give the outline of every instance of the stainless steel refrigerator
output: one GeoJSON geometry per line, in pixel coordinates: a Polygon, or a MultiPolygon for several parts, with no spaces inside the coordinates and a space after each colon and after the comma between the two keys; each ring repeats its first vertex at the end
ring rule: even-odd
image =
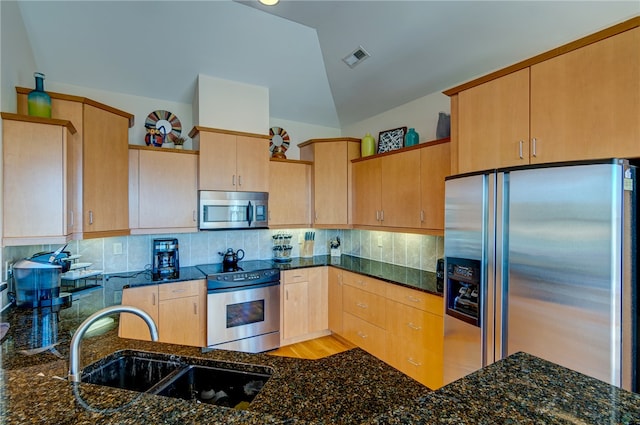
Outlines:
{"type": "Polygon", "coordinates": [[[448,177],[446,182],[445,231],[445,294],[444,381],[449,383],[473,371],[516,352],[523,351],[626,389],[638,392],[637,326],[638,322],[637,257],[637,202],[636,169],[624,160],[609,160],[521,167],[448,177]]]}

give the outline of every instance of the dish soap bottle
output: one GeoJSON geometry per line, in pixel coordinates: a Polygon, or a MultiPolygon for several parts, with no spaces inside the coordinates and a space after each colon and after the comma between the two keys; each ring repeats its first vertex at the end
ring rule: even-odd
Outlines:
{"type": "Polygon", "coordinates": [[[39,72],[35,72],[34,74],[36,85],[35,89],[28,93],[27,99],[28,103],[28,115],[40,117],[51,118],[51,98],[44,90],[43,83],[45,75],[39,72]]]}
{"type": "Polygon", "coordinates": [[[405,136],[405,147],[407,147],[415,145],[419,143],[419,135],[415,130],[414,128],[410,128],[405,136]]]}
{"type": "Polygon", "coordinates": [[[371,133],[367,133],[363,139],[362,137],[361,144],[361,156],[364,157],[373,155],[375,152],[375,142],[374,138],[369,134],[371,133]]]}

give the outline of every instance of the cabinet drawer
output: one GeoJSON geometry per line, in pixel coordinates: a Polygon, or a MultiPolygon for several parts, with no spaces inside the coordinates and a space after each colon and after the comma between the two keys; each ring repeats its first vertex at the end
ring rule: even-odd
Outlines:
{"type": "Polygon", "coordinates": [[[343,274],[343,283],[347,285],[361,289],[384,297],[386,292],[386,288],[389,284],[383,281],[365,276],[360,274],[344,271],[343,274]]]}
{"type": "Polygon", "coordinates": [[[167,284],[163,284],[159,285],[159,300],[165,300],[193,296],[198,296],[200,287],[204,284],[202,280],[198,280],[196,281],[191,281],[179,282],[167,284]]]}
{"type": "Polygon", "coordinates": [[[385,314],[386,306],[386,299],[380,296],[354,287],[345,285],[343,288],[343,311],[347,312],[381,328],[385,328],[386,320],[385,314]]]}
{"type": "Polygon", "coordinates": [[[387,299],[386,314],[386,328],[389,334],[396,336],[404,341],[403,345],[419,348],[438,353],[442,351],[444,330],[442,317],[393,301],[387,299]]]}
{"type": "Polygon", "coordinates": [[[309,274],[308,269],[299,269],[281,272],[283,273],[282,279],[284,284],[300,282],[309,280],[309,274]]]}
{"type": "Polygon", "coordinates": [[[443,310],[444,306],[442,297],[430,294],[398,285],[388,284],[386,295],[387,298],[409,306],[413,307],[441,316],[443,315],[443,310]]]}
{"type": "Polygon", "coordinates": [[[343,336],[350,341],[371,354],[383,360],[386,360],[386,331],[370,323],[350,314],[345,312],[343,315],[343,336]]]}
{"type": "Polygon", "coordinates": [[[395,335],[391,335],[387,331],[387,362],[397,369],[433,390],[440,388],[443,382],[443,360],[442,353],[434,353],[427,350],[416,347],[409,347],[405,346],[406,340],[395,335]]]}

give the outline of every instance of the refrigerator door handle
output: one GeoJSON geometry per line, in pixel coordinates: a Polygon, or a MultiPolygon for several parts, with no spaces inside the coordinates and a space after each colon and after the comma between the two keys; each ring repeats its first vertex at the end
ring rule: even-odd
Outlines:
{"type": "Polygon", "coordinates": [[[505,269],[508,260],[507,256],[508,248],[508,231],[509,201],[508,191],[509,181],[509,173],[500,173],[497,175],[496,194],[496,215],[495,252],[496,258],[494,295],[493,293],[494,317],[494,361],[497,361],[505,357],[506,350],[505,343],[507,321],[506,316],[507,312],[506,293],[508,274],[505,269]]]}

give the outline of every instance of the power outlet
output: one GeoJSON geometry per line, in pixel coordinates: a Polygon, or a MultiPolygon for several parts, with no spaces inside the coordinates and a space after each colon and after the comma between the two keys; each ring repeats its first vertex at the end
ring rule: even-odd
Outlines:
{"type": "Polygon", "coordinates": [[[383,245],[383,239],[382,235],[378,235],[378,239],[377,243],[378,247],[382,247],[383,245]]]}
{"type": "Polygon", "coordinates": [[[123,252],[122,243],[118,242],[114,242],[112,246],[113,251],[113,255],[122,255],[123,252]]]}

